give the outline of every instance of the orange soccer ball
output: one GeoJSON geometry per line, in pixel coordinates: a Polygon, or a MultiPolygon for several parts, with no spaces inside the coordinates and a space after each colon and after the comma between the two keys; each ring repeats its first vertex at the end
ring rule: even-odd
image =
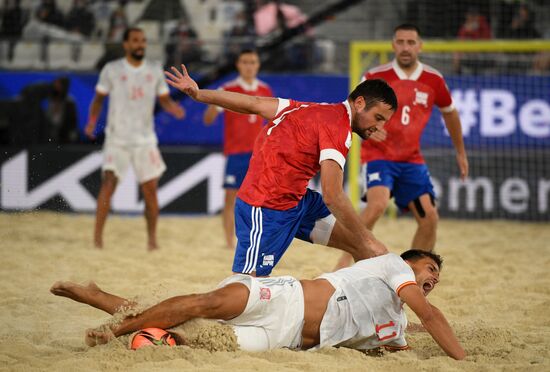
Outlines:
{"type": "Polygon", "coordinates": [[[176,345],[176,341],[172,335],[168,332],[162,329],[158,328],[147,328],[141,330],[134,335],[130,343],[131,350],[135,350],[145,346],[158,346],[163,345],[174,346],[176,345]]]}

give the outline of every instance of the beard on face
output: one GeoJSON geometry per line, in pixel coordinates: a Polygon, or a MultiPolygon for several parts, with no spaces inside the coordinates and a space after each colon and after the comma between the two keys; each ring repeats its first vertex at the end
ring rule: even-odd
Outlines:
{"type": "Polygon", "coordinates": [[[144,58],[145,54],[145,50],[142,48],[134,50],[130,53],[132,57],[133,58],[137,60],[141,60],[144,58]]]}
{"type": "Polygon", "coordinates": [[[398,63],[401,67],[409,67],[413,65],[416,61],[412,56],[411,54],[402,54],[398,57],[404,57],[408,58],[408,61],[406,62],[401,58],[399,58],[397,59],[398,63]]]}

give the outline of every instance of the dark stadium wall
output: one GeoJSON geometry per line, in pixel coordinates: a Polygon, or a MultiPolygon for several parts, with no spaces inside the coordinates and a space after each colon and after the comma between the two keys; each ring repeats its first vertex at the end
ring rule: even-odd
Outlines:
{"type": "MultiPolygon", "coordinates": [[[[426,153],[426,159],[432,170],[432,177],[438,198],[441,217],[477,219],[500,218],[535,221],[550,221],[550,162],[545,162],[536,172],[532,171],[532,163],[541,162],[530,153],[518,154],[500,152],[486,153],[475,151],[470,154],[471,176],[466,182],[461,182],[454,167],[454,154],[448,150],[426,153]],[[511,163],[510,167],[502,167],[501,163],[511,163]]],[[[6,147],[0,154],[0,210],[13,211],[44,209],[62,211],[91,212],[95,211],[95,198],[98,193],[102,160],[100,148],[96,146],[72,146],[63,147],[49,146],[36,146],[29,148],[6,147]]],[[[211,214],[219,212],[223,206],[223,172],[225,161],[222,154],[195,147],[162,147],[161,151],[168,168],[159,183],[159,204],[163,213],[188,213],[211,214]]],[[[134,174],[131,170],[121,182],[113,199],[112,205],[113,211],[121,213],[141,213],[144,206],[134,174]]]]}

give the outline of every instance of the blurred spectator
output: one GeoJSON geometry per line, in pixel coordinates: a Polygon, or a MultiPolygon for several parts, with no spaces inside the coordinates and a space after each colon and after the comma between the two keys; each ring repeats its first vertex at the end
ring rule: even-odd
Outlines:
{"type": "Polygon", "coordinates": [[[23,10],[20,4],[20,0],[5,0],[2,15],[2,20],[0,32],[0,37],[3,38],[8,39],[8,52],[7,56],[10,61],[13,57],[13,53],[14,47],[18,40],[21,38],[23,29],[28,17],[27,11],[23,10]]]}
{"type": "Polygon", "coordinates": [[[255,28],[257,36],[265,36],[277,30],[282,31],[286,29],[295,27],[305,22],[307,18],[297,6],[284,3],[280,1],[265,1],[260,3],[260,5],[254,14],[255,28]]]}
{"type": "Polygon", "coordinates": [[[465,15],[465,20],[459,30],[458,34],[458,38],[461,39],[475,40],[482,39],[491,39],[492,35],[490,26],[485,16],[481,14],[477,8],[469,8],[465,15]]]}
{"type": "Polygon", "coordinates": [[[95,30],[95,36],[101,39],[106,38],[109,32],[110,20],[112,10],[110,4],[107,0],[100,0],[93,3],[91,8],[94,14],[95,21],[96,25],[95,30]]]}
{"type": "Polygon", "coordinates": [[[241,11],[235,15],[232,29],[224,36],[225,53],[226,60],[231,61],[236,60],[242,50],[250,49],[254,49],[255,45],[255,30],[254,25],[248,22],[246,11],[241,11]]]}
{"type": "Polygon", "coordinates": [[[38,21],[60,27],[64,27],[64,17],[62,13],[58,9],[55,0],[41,0],[41,2],[38,6],[35,13],[38,21]]]}
{"type": "Polygon", "coordinates": [[[47,99],[45,111],[46,123],[46,134],[49,141],[62,144],[73,143],[78,142],[78,134],[77,125],[78,125],[76,104],[74,100],[68,93],[70,86],[70,80],[66,77],[60,77],[52,82],[52,89],[47,99]]]}
{"type": "Polygon", "coordinates": [[[169,41],[166,46],[166,53],[167,57],[166,66],[178,66],[182,64],[190,65],[192,70],[197,68],[192,66],[201,61],[202,55],[201,44],[195,31],[185,17],[182,17],[177,26],[171,33],[169,37],[169,41]]]}
{"type": "Polygon", "coordinates": [[[528,39],[539,38],[542,36],[535,27],[535,18],[534,14],[528,6],[529,5],[521,3],[517,5],[513,14],[514,14],[509,24],[507,29],[505,29],[503,35],[505,38],[516,39],[528,39]]]}
{"type": "MultiPolygon", "coordinates": [[[[491,29],[486,17],[476,8],[470,8],[466,11],[464,22],[460,28],[457,36],[459,40],[475,40],[492,39],[492,34],[491,29]]],[[[493,65],[492,61],[488,60],[484,54],[473,54],[453,53],[453,71],[460,74],[462,71],[463,67],[467,67],[475,73],[479,72],[480,69],[489,67],[493,65]]]]}
{"type": "Polygon", "coordinates": [[[10,143],[16,145],[25,145],[41,143],[69,143],[78,141],[77,122],[77,113],[75,101],[68,95],[70,80],[66,77],[59,77],[52,82],[40,83],[34,83],[25,87],[21,92],[19,99],[12,104],[13,112],[10,116],[10,143]]]}
{"type": "MultiPolygon", "coordinates": [[[[260,5],[254,14],[255,28],[257,35],[261,37],[268,37],[273,35],[277,35],[288,29],[297,27],[306,22],[307,18],[297,6],[291,5],[278,0],[274,1],[260,1],[260,5]]],[[[278,58],[267,61],[264,66],[268,69],[275,70],[281,69],[292,70],[301,70],[310,68],[314,60],[315,46],[315,41],[313,35],[313,31],[310,29],[302,36],[286,43],[281,51],[273,54],[278,58]]]]}
{"type": "Polygon", "coordinates": [[[108,39],[108,41],[118,43],[122,42],[122,36],[124,32],[129,26],[128,19],[126,13],[126,8],[127,0],[119,0],[117,8],[111,13],[110,20],[108,39]]]}
{"type": "Polygon", "coordinates": [[[94,15],[87,7],[87,0],[73,0],[73,5],[66,17],[66,28],[68,31],[75,32],[87,37],[90,37],[94,29],[95,23],[94,15]]]}

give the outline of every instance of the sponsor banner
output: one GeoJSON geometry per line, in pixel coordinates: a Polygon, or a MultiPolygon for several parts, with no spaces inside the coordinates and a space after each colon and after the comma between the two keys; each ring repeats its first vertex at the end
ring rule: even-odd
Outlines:
{"type": "MultiPolygon", "coordinates": [[[[527,148],[540,147],[550,148],[550,142],[550,78],[533,76],[462,76],[460,77],[447,77],[447,82],[452,94],[454,104],[459,112],[465,141],[467,148],[490,148],[499,149],[503,146],[527,148]]],[[[450,146],[451,142],[438,109],[433,114],[423,134],[422,141],[423,147],[440,146],[450,146]]]]}
{"type": "Polygon", "coordinates": [[[546,161],[550,156],[550,151],[539,152],[527,151],[470,152],[468,155],[470,167],[470,176],[464,182],[460,179],[454,153],[450,151],[441,150],[433,153],[428,152],[424,154],[429,167],[438,200],[439,215],[443,217],[472,218],[499,218],[538,221],[550,221],[550,162],[546,161]]]}
{"type": "MultiPolygon", "coordinates": [[[[539,147],[550,148],[550,77],[534,76],[447,76],[446,80],[451,91],[455,105],[460,113],[466,145],[470,149],[499,149],[503,146],[514,147],[539,147]]],[[[203,126],[202,117],[207,106],[185,98],[181,102],[187,111],[186,119],[180,121],[160,110],[155,116],[155,128],[161,144],[221,146],[223,139],[223,128],[221,115],[213,126],[203,126]]],[[[271,85],[276,96],[311,102],[340,102],[349,94],[348,78],[342,75],[266,74],[259,77],[271,85]]],[[[27,85],[38,81],[51,81],[60,74],[51,72],[0,72],[0,100],[8,102],[13,101],[19,92],[27,85]]],[[[69,74],[71,81],[70,93],[77,104],[80,132],[83,133],[87,118],[87,112],[94,93],[94,88],[97,81],[97,74],[69,74]]],[[[452,147],[451,143],[439,112],[436,108],[422,136],[422,147],[452,147]]],[[[106,123],[107,106],[103,111],[98,123],[98,131],[102,131],[106,123]]],[[[230,75],[209,87],[216,88],[228,80],[235,78],[235,75],[230,75]]],[[[86,140],[81,133],[81,141],[86,140]]]]}
{"type": "MultiPolygon", "coordinates": [[[[550,162],[543,161],[550,158],[550,152],[540,153],[528,152],[520,153],[496,152],[470,153],[471,176],[465,183],[459,179],[454,152],[443,149],[435,153],[425,153],[438,198],[439,209],[441,217],[464,218],[500,218],[539,221],[550,221],[550,162]]],[[[38,209],[42,208],[61,211],[94,212],[100,184],[102,156],[99,148],[91,146],[57,147],[46,146],[24,149],[6,148],[0,154],[0,209],[14,211],[38,209]]],[[[159,182],[159,204],[162,212],[214,214],[222,210],[224,194],[222,186],[225,160],[221,153],[197,148],[166,147],[160,149],[168,169],[159,182]]],[[[135,176],[131,169],[120,183],[112,201],[112,211],[126,213],[142,213],[144,205],[135,176]]]]}
{"type": "MultiPolygon", "coordinates": [[[[0,155],[1,166],[0,175],[0,209],[5,210],[32,210],[41,208],[62,211],[95,212],[97,195],[100,187],[101,177],[102,155],[100,149],[92,146],[55,147],[47,146],[25,149],[5,149],[0,155]]],[[[223,174],[225,159],[221,153],[197,149],[168,148],[161,151],[168,169],[159,181],[158,198],[160,207],[163,212],[186,213],[217,213],[223,206],[223,174]]],[[[140,193],[139,186],[133,171],[129,170],[125,177],[121,180],[113,197],[111,206],[113,211],[127,213],[143,212],[144,203],[140,193]]]]}

